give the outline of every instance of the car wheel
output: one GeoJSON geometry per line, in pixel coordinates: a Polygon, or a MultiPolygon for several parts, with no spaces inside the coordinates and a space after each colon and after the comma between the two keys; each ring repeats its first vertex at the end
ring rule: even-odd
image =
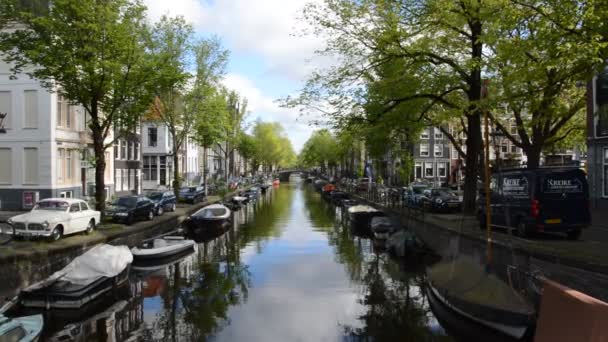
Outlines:
{"type": "Polygon", "coordinates": [[[517,223],[516,230],[518,236],[524,238],[528,236],[528,230],[525,223],[522,221],[521,221],[517,223]]]}
{"type": "Polygon", "coordinates": [[[577,229],[570,231],[566,234],[568,239],[571,240],[578,240],[580,237],[582,233],[582,230],[580,229],[577,229]]]}
{"type": "Polygon", "coordinates": [[[148,214],[148,217],[147,217],[149,221],[152,220],[153,220],[154,216],[154,211],[152,210],[150,210],[148,214]]]}
{"type": "Polygon", "coordinates": [[[164,212],[163,207],[161,206],[159,206],[157,210],[157,216],[162,216],[164,212]]]}
{"type": "Polygon", "coordinates": [[[61,227],[56,227],[52,232],[51,236],[51,240],[53,241],[57,241],[62,238],[63,232],[61,227]]]}
{"type": "Polygon", "coordinates": [[[89,223],[85,232],[87,235],[92,233],[93,232],[95,227],[95,223],[93,219],[92,218],[89,222],[89,223]]]}

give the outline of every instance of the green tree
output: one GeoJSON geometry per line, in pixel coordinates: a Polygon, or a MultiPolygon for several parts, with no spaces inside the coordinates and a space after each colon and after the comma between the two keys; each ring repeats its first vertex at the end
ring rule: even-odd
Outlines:
{"type": "Polygon", "coordinates": [[[266,173],[272,171],[277,167],[284,167],[296,163],[296,156],[291,143],[289,139],[286,135],[283,128],[279,123],[273,122],[263,122],[259,120],[255,122],[252,133],[252,136],[255,142],[255,158],[256,162],[263,166],[266,173]]]}
{"type": "Polygon", "coordinates": [[[60,94],[72,104],[82,105],[85,109],[92,136],[95,159],[95,189],[96,209],[103,210],[105,206],[105,194],[104,171],[106,166],[105,151],[113,142],[106,141],[115,125],[122,129],[134,126],[151,101],[149,86],[157,74],[154,62],[149,55],[149,30],[145,14],[145,8],[139,1],[117,0],[100,1],[90,0],[54,0],[48,10],[32,13],[17,6],[17,1],[4,1],[1,24],[0,47],[4,60],[10,64],[13,74],[24,72],[39,81],[43,87],[60,94]]]}
{"type": "MultiPolygon", "coordinates": [[[[242,132],[239,140],[237,148],[241,156],[245,161],[245,174],[247,174],[247,165],[253,161],[255,157],[255,153],[257,148],[255,139],[250,135],[246,133],[242,132]]],[[[253,166],[254,173],[257,169],[253,166]]]]}

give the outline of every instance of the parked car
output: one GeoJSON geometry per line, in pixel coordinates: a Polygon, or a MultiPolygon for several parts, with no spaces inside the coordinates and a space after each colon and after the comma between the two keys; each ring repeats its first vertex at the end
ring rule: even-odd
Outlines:
{"type": "MultiPolygon", "coordinates": [[[[578,168],[540,168],[538,169],[512,169],[493,174],[491,178],[490,191],[490,196],[492,224],[510,229],[515,229],[518,234],[523,237],[533,232],[564,232],[569,239],[579,239],[583,228],[590,226],[591,216],[589,206],[589,192],[586,174],[578,168]]],[[[485,193],[481,191],[478,198],[478,217],[481,229],[486,227],[486,198],[485,193]]]]}
{"type": "Polygon", "coordinates": [[[67,235],[79,232],[91,233],[100,221],[102,214],[98,211],[92,210],[85,201],[78,199],[54,198],[48,198],[38,202],[30,212],[12,217],[7,222],[13,226],[13,231],[16,236],[31,237],[45,237],[55,241],[60,239],[63,235],[67,235]]]}
{"type": "Polygon", "coordinates": [[[417,207],[421,206],[421,200],[424,195],[424,191],[428,190],[430,187],[425,184],[413,184],[406,188],[405,187],[404,196],[404,201],[408,206],[412,206],[417,207]]]}
{"type": "Polygon", "coordinates": [[[440,211],[444,212],[457,211],[461,210],[462,202],[459,197],[455,192],[448,188],[439,188],[435,189],[427,189],[423,191],[423,195],[419,199],[422,206],[425,209],[433,211],[440,211]]]}
{"type": "Polygon", "coordinates": [[[175,194],[171,191],[153,191],[155,192],[150,192],[145,195],[154,203],[154,207],[155,215],[160,216],[165,212],[168,211],[174,212],[176,209],[176,199],[175,194]]]}
{"type": "Polygon", "coordinates": [[[155,209],[155,205],[149,198],[142,196],[123,196],[114,201],[106,210],[104,214],[105,217],[110,219],[115,222],[121,222],[129,225],[132,224],[138,220],[144,219],[151,220],[154,218],[155,209]]]}
{"type": "Polygon", "coordinates": [[[193,186],[191,187],[182,187],[180,190],[180,199],[188,203],[197,203],[203,201],[205,198],[205,194],[204,187],[202,186],[193,186]]]}

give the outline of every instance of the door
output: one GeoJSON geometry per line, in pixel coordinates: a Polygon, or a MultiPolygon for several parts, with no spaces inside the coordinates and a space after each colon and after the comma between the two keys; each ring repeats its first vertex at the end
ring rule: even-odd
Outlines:
{"type": "Polygon", "coordinates": [[[70,220],[68,224],[65,225],[69,227],[64,227],[64,234],[70,234],[81,231],[86,229],[86,217],[84,217],[84,214],[80,209],[79,203],[74,203],[70,205],[69,212],[70,220]]]}

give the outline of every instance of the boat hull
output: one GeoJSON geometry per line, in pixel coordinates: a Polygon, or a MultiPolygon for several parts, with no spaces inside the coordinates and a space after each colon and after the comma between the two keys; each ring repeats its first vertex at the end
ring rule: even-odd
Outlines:
{"type": "Polygon", "coordinates": [[[51,290],[53,283],[39,289],[28,291],[22,291],[20,294],[20,302],[24,307],[31,308],[60,309],[77,309],[93,301],[102,296],[106,293],[125,284],[128,280],[129,271],[130,267],[126,267],[121,273],[111,278],[103,277],[88,285],[77,288],[72,291],[66,292],[51,290]]]}
{"type": "Polygon", "coordinates": [[[176,254],[179,254],[186,251],[194,251],[194,242],[185,244],[187,243],[178,245],[177,247],[151,254],[149,253],[145,254],[141,254],[133,251],[134,261],[141,260],[150,260],[166,258],[176,254]]]}
{"type": "MultiPolygon", "coordinates": [[[[469,320],[495,331],[517,340],[521,340],[526,334],[530,327],[528,322],[529,318],[522,315],[519,317],[515,317],[515,314],[511,314],[511,319],[513,324],[507,324],[490,320],[486,318],[482,318],[478,315],[473,314],[472,312],[481,312],[484,308],[473,307],[473,305],[465,303],[443,293],[430,282],[427,285],[431,298],[435,299],[437,303],[442,305],[453,312],[469,320]],[[515,321],[522,321],[519,324],[515,321]]],[[[494,309],[489,308],[485,308],[488,312],[494,311],[494,309]]],[[[491,314],[487,316],[495,316],[491,314]]]]}

